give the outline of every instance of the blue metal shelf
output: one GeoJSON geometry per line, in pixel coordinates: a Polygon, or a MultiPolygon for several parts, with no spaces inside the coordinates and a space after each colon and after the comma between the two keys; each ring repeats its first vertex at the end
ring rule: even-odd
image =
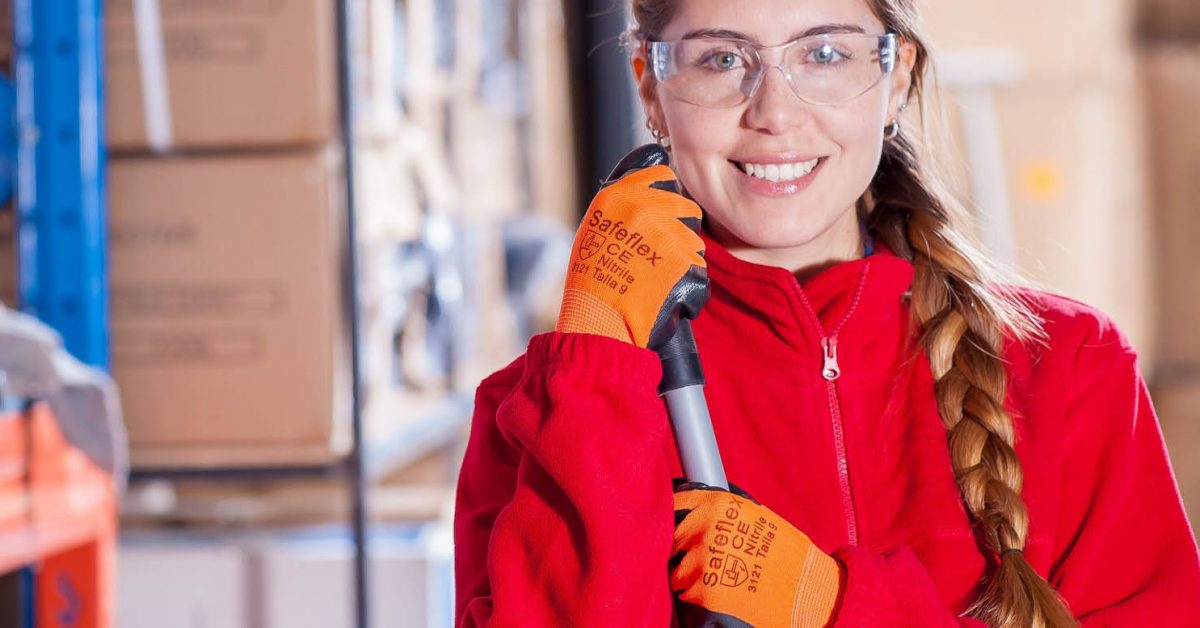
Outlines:
{"type": "MultiPolygon", "coordinates": [[[[11,194],[16,200],[19,292],[22,308],[52,326],[62,335],[66,349],[85,363],[108,369],[108,343],[106,229],[104,173],[102,26],[102,0],[15,0],[12,5],[13,45],[13,80],[0,90],[0,119],[11,121],[0,132],[0,175],[6,179],[0,190],[5,199],[11,194]]],[[[25,568],[20,577],[23,600],[21,622],[31,628],[37,625],[33,571],[25,568]]]]}
{"type": "Polygon", "coordinates": [[[60,332],[67,350],[83,362],[103,368],[109,367],[108,344],[106,225],[104,182],[103,85],[101,0],[15,0],[13,7],[17,156],[16,192],[18,227],[19,287],[22,308],[60,332]]]}

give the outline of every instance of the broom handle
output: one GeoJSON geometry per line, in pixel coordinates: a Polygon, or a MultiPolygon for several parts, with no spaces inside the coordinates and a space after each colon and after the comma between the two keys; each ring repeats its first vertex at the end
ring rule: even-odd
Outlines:
{"type": "Polygon", "coordinates": [[[678,452],[686,481],[702,483],[714,487],[729,489],[703,390],[705,381],[689,319],[681,319],[675,335],[658,352],[662,362],[663,379],[659,389],[666,401],[678,452]]]}

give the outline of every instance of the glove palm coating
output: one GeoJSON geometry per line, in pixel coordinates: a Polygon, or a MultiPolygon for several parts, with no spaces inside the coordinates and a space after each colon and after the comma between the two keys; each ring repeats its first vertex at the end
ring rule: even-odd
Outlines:
{"type": "Polygon", "coordinates": [[[694,318],[708,298],[708,282],[703,242],[697,234],[702,214],[698,205],[678,193],[678,183],[659,147],[651,145],[637,149],[625,158],[589,206],[574,240],[557,330],[606,336],[654,350],[667,342],[676,331],[680,317],[694,318]]]}
{"type": "Polygon", "coordinates": [[[815,546],[805,535],[769,509],[752,500],[723,490],[693,484],[684,486],[675,495],[676,524],[670,569],[670,584],[679,602],[681,626],[746,627],[816,627],[828,625],[842,587],[842,568],[838,562],[815,546]]]}

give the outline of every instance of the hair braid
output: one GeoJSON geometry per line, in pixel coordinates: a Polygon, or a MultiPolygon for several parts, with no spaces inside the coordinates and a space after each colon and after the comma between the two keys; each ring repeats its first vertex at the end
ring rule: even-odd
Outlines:
{"type": "Polygon", "coordinates": [[[889,143],[872,189],[875,200],[872,222],[878,235],[897,250],[906,251],[915,267],[911,301],[913,316],[923,329],[922,344],[930,360],[939,412],[947,430],[951,461],[967,510],[975,521],[980,541],[997,555],[997,566],[967,613],[995,627],[1071,627],[1077,624],[1053,588],[1031,568],[1022,555],[1028,536],[1029,516],[1021,495],[1023,473],[1014,449],[1015,435],[1013,419],[1005,408],[1007,373],[1001,356],[1006,333],[1025,339],[1039,335],[1038,319],[1021,303],[986,279],[994,275],[974,246],[953,226],[953,202],[939,196],[940,189],[924,175],[914,143],[903,135],[889,143]]]}

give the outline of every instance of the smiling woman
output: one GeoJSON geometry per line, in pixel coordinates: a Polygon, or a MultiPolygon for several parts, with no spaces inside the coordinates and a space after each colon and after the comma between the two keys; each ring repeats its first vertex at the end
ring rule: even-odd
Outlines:
{"type": "Polygon", "coordinates": [[[482,383],[460,483],[456,521],[459,617],[462,625],[644,625],[767,626],[954,626],[1185,625],[1200,613],[1200,561],[1133,351],[1108,318],[1088,306],[1014,284],[973,245],[964,212],[928,167],[930,149],[898,121],[904,107],[922,103],[930,61],[913,0],[634,0],[631,63],[651,130],[669,152],[672,171],[643,148],[592,201],[576,239],[557,332],[534,337],[525,356],[482,383]],[[696,340],[707,371],[709,404],[728,477],[748,494],[670,483],[681,472],[656,388],[662,370],[653,351],[678,318],[693,318],[696,340]],[[614,291],[592,257],[607,240],[594,226],[616,215],[663,260],[650,265],[632,257],[624,291],[614,291]]]}
{"type": "Polygon", "coordinates": [[[917,46],[889,31],[865,2],[702,2],[666,3],[678,11],[636,2],[637,40],[646,44],[634,53],[654,70],[640,76],[639,89],[651,125],[670,138],[674,166],[690,195],[704,208],[713,234],[751,261],[797,269],[828,260],[849,259],[862,253],[854,208],[877,170],[883,145],[883,130],[907,101],[917,46]],[[713,46],[739,52],[736,68],[704,83],[722,85],[703,102],[696,100],[700,80],[695,66],[687,67],[679,52],[713,46]],[[787,164],[806,165],[816,160],[815,167],[792,183],[768,180],[768,167],[787,164]],[[819,54],[840,59],[837,71],[822,67],[819,54]]]}

